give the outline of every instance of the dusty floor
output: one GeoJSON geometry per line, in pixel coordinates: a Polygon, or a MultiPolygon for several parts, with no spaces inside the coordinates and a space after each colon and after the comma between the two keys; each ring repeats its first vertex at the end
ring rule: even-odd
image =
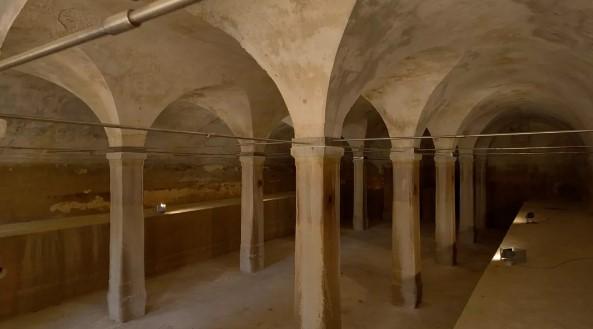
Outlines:
{"type": "MultiPolygon", "coordinates": [[[[133,329],[250,329],[257,328],[276,329],[296,327],[292,314],[293,254],[293,239],[280,239],[268,243],[266,247],[268,267],[257,275],[245,275],[238,271],[238,254],[232,254],[185,268],[175,272],[148,280],[149,312],[145,318],[124,324],[117,324],[109,320],[106,315],[105,292],[97,292],[45,310],[11,319],[0,324],[0,329],[133,329]]],[[[343,229],[342,248],[342,300],[343,328],[366,328],[382,329],[393,328],[436,329],[453,327],[483,270],[490,260],[497,245],[495,237],[491,243],[460,249],[461,266],[453,267],[437,266],[432,259],[432,227],[423,227],[423,249],[424,267],[423,274],[425,293],[423,306],[417,310],[405,310],[390,305],[391,238],[389,225],[382,224],[360,233],[343,229]]]]}

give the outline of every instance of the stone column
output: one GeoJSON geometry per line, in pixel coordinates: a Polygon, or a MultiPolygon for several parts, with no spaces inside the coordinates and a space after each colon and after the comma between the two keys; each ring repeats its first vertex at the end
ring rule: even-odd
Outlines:
{"type": "Polygon", "coordinates": [[[384,199],[383,206],[383,220],[387,221],[392,219],[393,215],[392,211],[393,199],[393,169],[391,165],[386,165],[383,167],[384,173],[384,191],[383,195],[384,199]]]}
{"type": "Polygon", "coordinates": [[[365,231],[368,227],[368,217],[366,211],[366,190],[365,167],[365,159],[363,154],[357,154],[355,153],[353,158],[354,170],[354,179],[353,208],[353,229],[359,231],[365,231]]]}
{"type": "Polygon", "coordinates": [[[145,313],[146,298],[144,258],[144,217],[143,194],[143,169],[146,153],[124,152],[107,153],[110,167],[110,186],[111,198],[110,221],[110,270],[109,274],[108,307],[110,318],[116,321],[123,322],[142,317],[145,313]]]}
{"type": "Polygon", "coordinates": [[[265,158],[262,154],[254,153],[247,154],[243,153],[240,158],[242,169],[241,212],[241,236],[240,259],[240,268],[243,273],[254,273],[264,268],[264,225],[263,180],[263,171],[265,158]]]}
{"type": "Polygon", "coordinates": [[[487,203],[486,184],[486,178],[487,158],[483,156],[479,157],[476,157],[475,166],[476,171],[475,175],[476,191],[475,197],[476,217],[475,227],[477,236],[478,238],[481,231],[485,230],[486,226],[487,203]]]}
{"type": "Polygon", "coordinates": [[[393,304],[414,308],[420,305],[422,297],[421,260],[419,184],[419,172],[421,156],[414,153],[413,149],[408,151],[391,153],[394,174],[393,179],[394,188],[393,201],[393,233],[392,237],[393,249],[393,304]]]}
{"type": "MultiPolygon", "coordinates": [[[[344,152],[342,148],[330,146],[308,146],[294,145],[291,152],[295,160],[297,189],[296,206],[295,277],[295,306],[301,329],[341,329],[340,286],[340,214],[339,210],[340,196],[339,192],[340,182],[340,160],[344,152]]],[[[316,140],[307,140],[320,144],[324,143],[316,140]]]]}
{"type": "Polygon", "coordinates": [[[455,156],[450,152],[437,152],[435,156],[436,178],[436,251],[435,249],[437,263],[445,265],[456,265],[456,240],[455,197],[455,156]]]}
{"type": "Polygon", "coordinates": [[[474,158],[472,153],[466,153],[460,155],[459,159],[460,163],[460,212],[459,235],[459,242],[466,244],[473,244],[475,241],[475,230],[474,223],[475,219],[474,206],[474,158]]]}

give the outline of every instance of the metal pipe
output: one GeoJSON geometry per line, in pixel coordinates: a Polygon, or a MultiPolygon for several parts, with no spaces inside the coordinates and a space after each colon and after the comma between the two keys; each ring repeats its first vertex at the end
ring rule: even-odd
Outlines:
{"type": "Polygon", "coordinates": [[[548,131],[526,132],[504,133],[492,133],[476,134],[454,135],[428,136],[403,136],[389,137],[369,138],[347,139],[337,139],[333,141],[339,142],[360,141],[380,141],[403,140],[442,139],[461,139],[471,137],[496,137],[519,136],[547,135],[556,134],[578,134],[593,133],[593,129],[581,129],[579,130],[564,130],[548,131]]]}
{"type": "Polygon", "coordinates": [[[104,20],[100,26],[88,28],[37,47],[16,55],[12,56],[0,61],[0,72],[35,60],[85,43],[109,35],[116,35],[133,29],[138,27],[145,22],[202,1],[203,0],[160,0],[137,9],[124,11],[108,17],[104,20]]]}
{"type": "MultiPolygon", "coordinates": [[[[41,151],[49,153],[86,153],[90,155],[103,155],[110,152],[110,149],[79,148],[67,148],[47,147],[13,146],[9,145],[7,146],[0,146],[0,150],[34,151],[41,151]]],[[[152,149],[148,148],[144,150],[144,153],[152,155],[164,155],[185,156],[209,158],[218,158],[239,157],[241,153],[213,153],[191,152],[180,151],[160,149],[152,149]]],[[[268,158],[290,157],[290,154],[278,153],[263,153],[268,158]]]]}
{"type": "MultiPolygon", "coordinates": [[[[552,150],[575,149],[589,149],[593,148],[593,146],[578,145],[574,146],[569,145],[567,146],[539,146],[517,147],[488,147],[466,148],[459,148],[459,152],[466,151],[510,151],[533,150],[552,150]]],[[[405,152],[410,148],[404,147],[395,147],[391,148],[358,148],[365,153],[377,153],[400,152],[405,152]]],[[[415,150],[420,152],[443,151],[448,151],[453,152],[458,150],[454,148],[415,148],[415,150]]],[[[492,154],[498,154],[501,152],[496,152],[492,154]]],[[[348,153],[353,151],[345,151],[348,153]]]]}
{"type": "Polygon", "coordinates": [[[139,25],[143,23],[186,7],[199,2],[203,0],[157,0],[147,5],[137,9],[131,10],[128,15],[130,21],[134,24],[139,25]]]}
{"type": "Polygon", "coordinates": [[[572,152],[570,151],[566,152],[562,151],[555,151],[551,152],[505,152],[483,153],[474,154],[477,156],[490,156],[511,155],[565,155],[586,154],[593,154],[593,152],[589,151],[576,151],[572,152]]]}
{"type": "Polygon", "coordinates": [[[232,139],[265,142],[282,142],[298,144],[307,144],[296,142],[276,139],[260,138],[245,137],[203,132],[195,131],[179,130],[160,128],[152,128],[104,123],[98,122],[89,122],[68,120],[51,118],[0,113],[0,118],[22,120],[39,122],[74,125],[89,126],[107,128],[152,132],[176,134],[194,135],[210,138],[232,139]]]}
{"type": "Polygon", "coordinates": [[[573,146],[541,146],[519,147],[488,147],[466,148],[460,148],[459,151],[466,150],[480,151],[501,150],[538,150],[571,149],[576,148],[580,149],[587,148],[593,148],[593,146],[579,145],[573,146]]]}
{"type": "MultiPolygon", "coordinates": [[[[593,152],[523,152],[519,153],[513,152],[507,153],[481,153],[474,155],[480,157],[503,156],[525,156],[534,155],[538,156],[553,155],[582,155],[593,154],[593,152]]],[[[374,158],[369,157],[368,160],[390,161],[389,157],[372,157],[374,158]]],[[[418,153],[421,154],[423,153],[418,153]]]]}

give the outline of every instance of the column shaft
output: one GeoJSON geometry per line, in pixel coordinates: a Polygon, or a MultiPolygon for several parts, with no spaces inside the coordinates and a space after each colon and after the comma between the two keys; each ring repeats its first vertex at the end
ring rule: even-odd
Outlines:
{"type": "Polygon", "coordinates": [[[340,302],[340,222],[339,205],[340,159],[343,154],[343,149],[338,147],[324,146],[315,147],[309,146],[293,146],[292,151],[296,166],[297,196],[297,208],[295,258],[295,306],[302,329],[339,329],[341,325],[340,302]]]}
{"type": "Polygon", "coordinates": [[[392,211],[393,201],[393,180],[394,182],[393,173],[393,168],[390,164],[389,166],[384,166],[384,173],[383,177],[384,179],[383,196],[384,200],[383,205],[383,212],[382,216],[383,220],[388,220],[392,219],[393,215],[392,211]]]}
{"type": "Polygon", "coordinates": [[[456,261],[456,241],[455,198],[455,157],[450,153],[439,153],[435,156],[436,178],[436,230],[435,234],[436,242],[436,259],[439,264],[448,265],[455,265],[456,261]]]}
{"type": "Polygon", "coordinates": [[[354,177],[353,210],[353,224],[354,230],[361,231],[368,229],[368,219],[366,211],[366,186],[364,157],[360,156],[360,157],[355,156],[353,160],[354,168],[354,177]]]}
{"type": "Polygon", "coordinates": [[[475,228],[474,221],[475,223],[474,200],[474,164],[473,155],[469,154],[460,155],[460,216],[459,239],[461,243],[468,244],[473,244],[475,239],[475,228]]]}
{"type": "Polygon", "coordinates": [[[483,231],[486,227],[487,204],[486,181],[486,175],[487,161],[485,157],[483,158],[481,157],[476,159],[476,173],[475,177],[476,181],[476,197],[475,201],[476,213],[476,231],[479,236],[479,231],[483,231]]]}
{"type": "Polygon", "coordinates": [[[114,320],[123,322],[143,316],[145,312],[146,299],[144,261],[144,228],[143,183],[143,166],[146,155],[142,153],[119,152],[108,154],[110,169],[111,208],[110,213],[110,263],[108,301],[109,317],[114,320]]]}
{"type": "Polygon", "coordinates": [[[393,182],[394,186],[393,203],[393,270],[393,304],[414,308],[420,305],[422,297],[421,260],[420,223],[419,198],[419,164],[421,157],[412,152],[398,153],[392,153],[391,158],[393,162],[393,182]]]}
{"type": "Polygon", "coordinates": [[[263,182],[263,172],[265,157],[256,155],[242,155],[240,159],[242,167],[241,215],[241,236],[240,259],[240,268],[242,272],[249,273],[254,273],[264,268],[264,225],[263,182]]]}

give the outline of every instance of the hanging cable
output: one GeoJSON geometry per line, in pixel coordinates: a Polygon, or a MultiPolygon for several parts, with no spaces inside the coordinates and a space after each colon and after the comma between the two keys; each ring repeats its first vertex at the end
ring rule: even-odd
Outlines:
{"type": "Polygon", "coordinates": [[[153,128],[114,124],[97,122],[90,122],[69,120],[53,118],[19,115],[14,114],[0,113],[0,118],[38,122],[73,125],[88,126],[97,127],[140,131],[161,133],[190,135],[199,136],[210,138],[215,138],[266,142],[277,142],[297,144],[310,144],[295,142],[286,140],[263,138],[245,137],[196,131],[180,130],[161,128],[153,128]]]}
{"type": "Polygon", "coordinates": [[[498,137],[521,136],[547,135],[568,134],[578,134],[593,133],[593,129],[583,129],[579,130],[562,130],[548,131],[526,132],[498,133],[469,134],[455,135],[446,135],[424,136],[401,136],[389,137],[367,138],[336,139],[333,141],[340,142],[367,141],[381,141],[404,140],[444,139],[458,139],[478,137],[498,137]]]}
{"type": "MultiPolygon", "coordinates": [[[[11,146],[0,146],[0,149],[23,151],[41,151],[49,153],[85,153],[89,155],[104,155],[107,153],[112,152],[108,149],[84,148],[68,148],[46,147],[11,146]]],[[[192,152],[169,150],[146,148],[144,152],[150,155],[168,155],[194,157],[213,158],[231,157],[236,158],[240,156],[240,153],[214,153],[192,152]]],[[[289,154],[279,153],[264,153],[265,156],[271,158],[290,156],[289,154]]]]}

